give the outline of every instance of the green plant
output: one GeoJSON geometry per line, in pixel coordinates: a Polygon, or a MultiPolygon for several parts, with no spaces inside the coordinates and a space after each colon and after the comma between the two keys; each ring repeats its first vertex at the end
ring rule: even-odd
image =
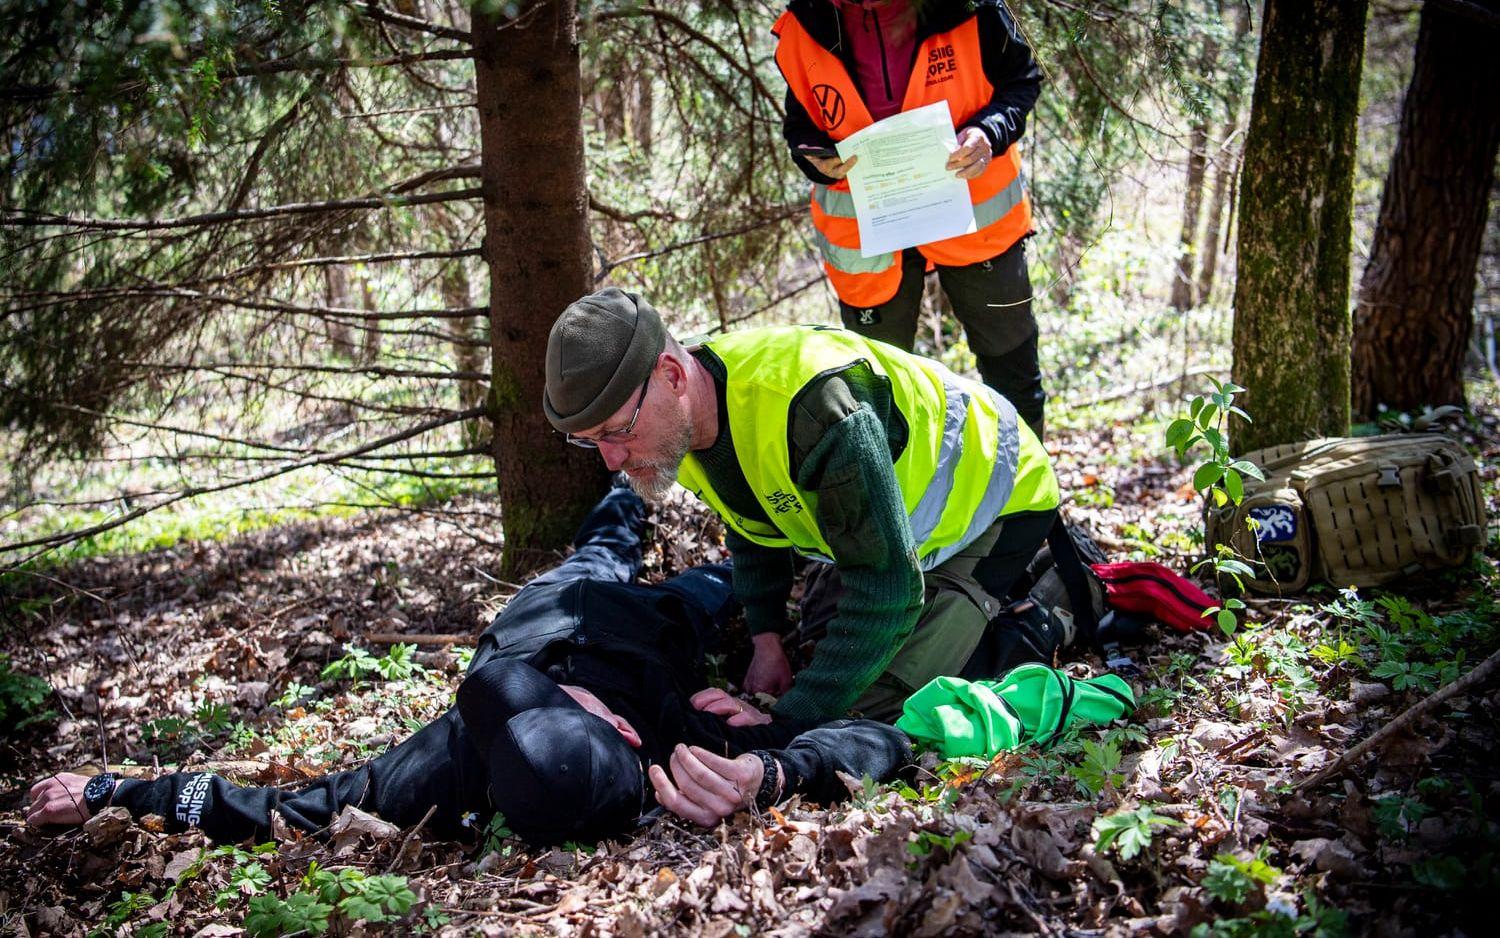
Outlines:
{"type": "Polygon", "coordinates": [[[1415,827],[1423,820],[1433,814],[1433,810],[1418,798],[1396,795],[1390,795],[1374,800],[1372,816],[1382,837],[1393,842],[1404,842],[1415,827]]]}
{"type": "Polygon", "coordinates": [[[306,699],[316,695],[318,690],[296,681],[292,681],[286,685],[281,695],[273,701],[273,705],[282,710],[286,710],[299,705],[306,699]]]}
{"type": "Polygon", "coordinates": [[[394,875],[370,876],[356,869],[325,870],[314,861],[302,879],[300,888],[282,898],[272,895],[259,895],[252,898],[245,920],[245,930],[253,936],[272,936],[305,933],[322,934],[337,925],[341,931],[355,923],[380,924],[395,921],[408,913],[417,899],[405,877],[394,875]]]}
{"type": "Polygon", "coordinates": [[[330,916],[334,910],[332,905],[321,902],[313,894],[297,891],[283,899],[273,895],[262,895],[251,898],[244,924],[246,932],[252,936],[273,936],[309,933],[322,934],[328,930],[330,916]]]}
{"type": "Polygon", "coordinates": [[[1274,885],[1281,874],[1280,870],[1266,862],[1267,849],[1263,845],[1249,860],[1243,860],[1227,853],[1219,853],[1210,863],[1202,884],[1206,891],[1216,899],[1233,906],[1242,906],[1253,897],[1259,896],[1265,887],[1274,885]]]}
{"type": "Polygon", "coordinates": [[[972,839],[972,832],[959,830],[950,835],[942,835],[931,831],[921,830],[916,833],[916,839],[907,844],[907,851],[917,858],[928,858],[936,851],[940,851],[943,858],[951,856],[958,846],[972,839]]]}
{"type": "Polygon", "coordinates": [[[1125,776],[1115,771],[1122,762],[1122,753],[1119,745],[1115,740],[1107,738],[1100,742],[1082,741],[1083,759],[1081,763],[1068,769],[1068,774],[1073,777],[1081,789],[1091,798],[1107,787],[1116,788],[1124,784],[1125,776]]]}
{"type": "Polygon", "coordinates": [[[1132,859],[1150,845],[1156,827],[1180,826],[1182,822],[1156,813],[1150,805],[1144,805],[1129,811],[1121,810],[1096,817],[1090,832],[1095,839],[1094,850],[1101,852],[1113,848],[1123,861],[1132,859]]]}
{"type": "Polygon", "coordinates": [[[46,681],[13,669],[9,654],[0,652],[0,726],[5,726],[7,735],[55,716],[55,711],[42,707],[52,692],[52,686],[46,681]]]}
{"type": "Polygon", "coordinates": [[[261,863],[251,860],[247,856],[231,871],[228,884],[216,892],[213,903],[218,907],[223,908],[242,896],[254,896],[264,892],[271,882],[270,874],[261,863]]]}
{"type": "Polygon", "coordinates": [[[403,680],[423,671],[423,667],[414,660],[415,644],[399,643],[392,646],[387,654],[378,658],[358,646],[345,645],[346,654],[325,666],[319,676],[325,680],[336,680],[345,679],[357,681],[369,676],[378,675],[387,680],[403,680]]]}
{"type": "Polygon", "coordinates": [[[513,831],[508,827],[504,815],[497,810],[487,823],[481,833],[480,857],[493,853],[499,853],[503,856],[507,856],[512,848],[504,842],[515,836],[513,831]]]}
{"type": "Polygon", "coordinates": [[[1299,913],[1293,908],[1268,908],[1240,918],[1224,918],[1195,925],[1190,934],[1194,938],[1342,938],[1347,932],[1347,913],[1322,903],[1310,892],[1305,896],[1306,912],[1299,913]]]}
{"type": "MultiPolygon", "coordinates": [[[[1200,395],[1191,400],[1188,415],[1171,421],[1165,433],[1165,444],[1185,460],[1189,451],[1201,444],[1207,447],[1207,456],[1193,471],[1192,486],[1216,507],[1240,503],[1244,496],[1244,477],[1264,480],[1264,474],[1252,462],[1231,456],[1225,428],[1229,415],[1236,415],[1248,423],[1252,418],[1234,403],[1236,395],[1245,391],[1242,386],[1209,378],[1213,389],[1206,395],[1200,395]]],[[[1254,573],[1245,559],[1226,544],[1219,544],[1212,555],[1192,568],[1195,572],[1205,566],[1213,567],[1217,578],[1229,577],[1244,591],[1243,577],[1254,573]]],[[[1233,633],[1245,608],[1241,600],[1230,598],[1221,605],[1205,611],[1204,615],[1214,615],[1217,625],[1227,636],[1233,633]]]]}

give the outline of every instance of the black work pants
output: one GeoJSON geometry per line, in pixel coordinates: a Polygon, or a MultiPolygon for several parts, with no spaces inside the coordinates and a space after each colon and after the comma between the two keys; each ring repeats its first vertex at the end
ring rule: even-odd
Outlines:
{"type": "MultiPolygon", "coordinates": [[[[965,331],[968,345],[975,355],[983,381],[1009,400],[1036,434],[1041,437],[1046,399],[1039,364],[1037,348],[1038,327],[1032,311],[1032,289],[1022,240],[995,258],[971,265],[954,267],[936,266],[939,281],[965,331]]],[[[840,303],[843,324],[851,330],[909,351],[914,348],[927,260],[917,249],[906,249],[902,256],[902,280],[895,296],[880,306],[862,308],[840,303]]]]}

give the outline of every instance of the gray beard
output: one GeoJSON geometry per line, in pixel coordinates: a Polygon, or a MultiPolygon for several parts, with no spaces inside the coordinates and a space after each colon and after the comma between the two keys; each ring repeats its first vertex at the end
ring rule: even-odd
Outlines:
{"type": "Polygon", "coordinates": [[[627,473],[627,478],[632,489],[644,499],[660,502],[677,482],[679,466],[691,448],[692,431],[691,426],[685,422],[674,436],[664,441],[661,449],[652,459],[641,462],[641,466],[654,470],[650,479],[639,479],[627,473]]]}

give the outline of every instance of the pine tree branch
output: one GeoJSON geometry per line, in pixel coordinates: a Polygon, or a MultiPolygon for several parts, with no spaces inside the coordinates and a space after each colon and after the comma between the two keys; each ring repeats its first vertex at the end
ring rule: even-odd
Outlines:
{"type": "Polygon", "coordinates": [[[84,528],[8,544],[0,544],[0,554],[35,548],[48,550],[119,527],[147,514],[184,500],[263,482],[300,469],[345,461],[452,424],[484,416],[484,408],[476,407],[430,420],[408,429],[337,453],[310,455],[251,476],[213,485],[192,486],[167,498],[135,508],[119,517],[84,528]]]}
{"type": "Polygon", "coordinates": [[[732,68],[748,79],[756,93],[765,99],[778,117],[784,114],[782,101],[765,86],[757,73],[715,40],[673,13],[654,7],[638,7],[634,8],[599,11],[586,18],[587,23],[600,23],[612,20],[636,17],[649,17],[673,27],[696,41],[709,47],[732,68]]]}
{"type": "Polygon", "coordinates": [[[452,26],[432,23],[421,19],[382,8],[373,2],[365,1],[352,4],[361,14],[374,21],[434,35],[466,43],[470,41],[470,32],[452,26]]]}
{"type": "Polygon", "coordinates": [[[287,204],[256,209],[216,212],[166,219],[106,219],[79,217],[14,209],[6,210],[4,217],[0,217],[0,226],[29,227],[63,227],[91,231],[108,230],[131,231],[149,231],[215,225],[226,223],[342,211],[375,209],[481,199],[482,193],[478,187],[415,195],[382,195],[361,198],[287,204]]]}

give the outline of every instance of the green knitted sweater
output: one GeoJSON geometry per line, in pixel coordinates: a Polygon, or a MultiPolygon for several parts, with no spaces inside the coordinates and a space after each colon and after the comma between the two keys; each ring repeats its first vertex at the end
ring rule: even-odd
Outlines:
{"type": "MultiPolygon", "coordinates": [[[[773,710],[788,718],[824,720],[840,717],[884,670],[912,632],[923,602],[923,578],[892,464],[906,444],[908,430],[886,383],[862,362],[820,378],[799,395],[791,422],[792,475],[803,490],[813,496],[819,527],[838,565],[844,590],[836,615],[811,660],[773,710]]],[[[734,586],[753,634],[784,630],[793,574],[792,551],[756,545],[730,532],[727,541],[734,559],[734,586]]],[[[714,378],[719,408],[719,436],[709,448],[694,453],[716,490],[732,510],[750,519],[769,521],[745,478],[736,456],[724,400],[725,366],[708,348],[693,353],[714,378]]]]}

